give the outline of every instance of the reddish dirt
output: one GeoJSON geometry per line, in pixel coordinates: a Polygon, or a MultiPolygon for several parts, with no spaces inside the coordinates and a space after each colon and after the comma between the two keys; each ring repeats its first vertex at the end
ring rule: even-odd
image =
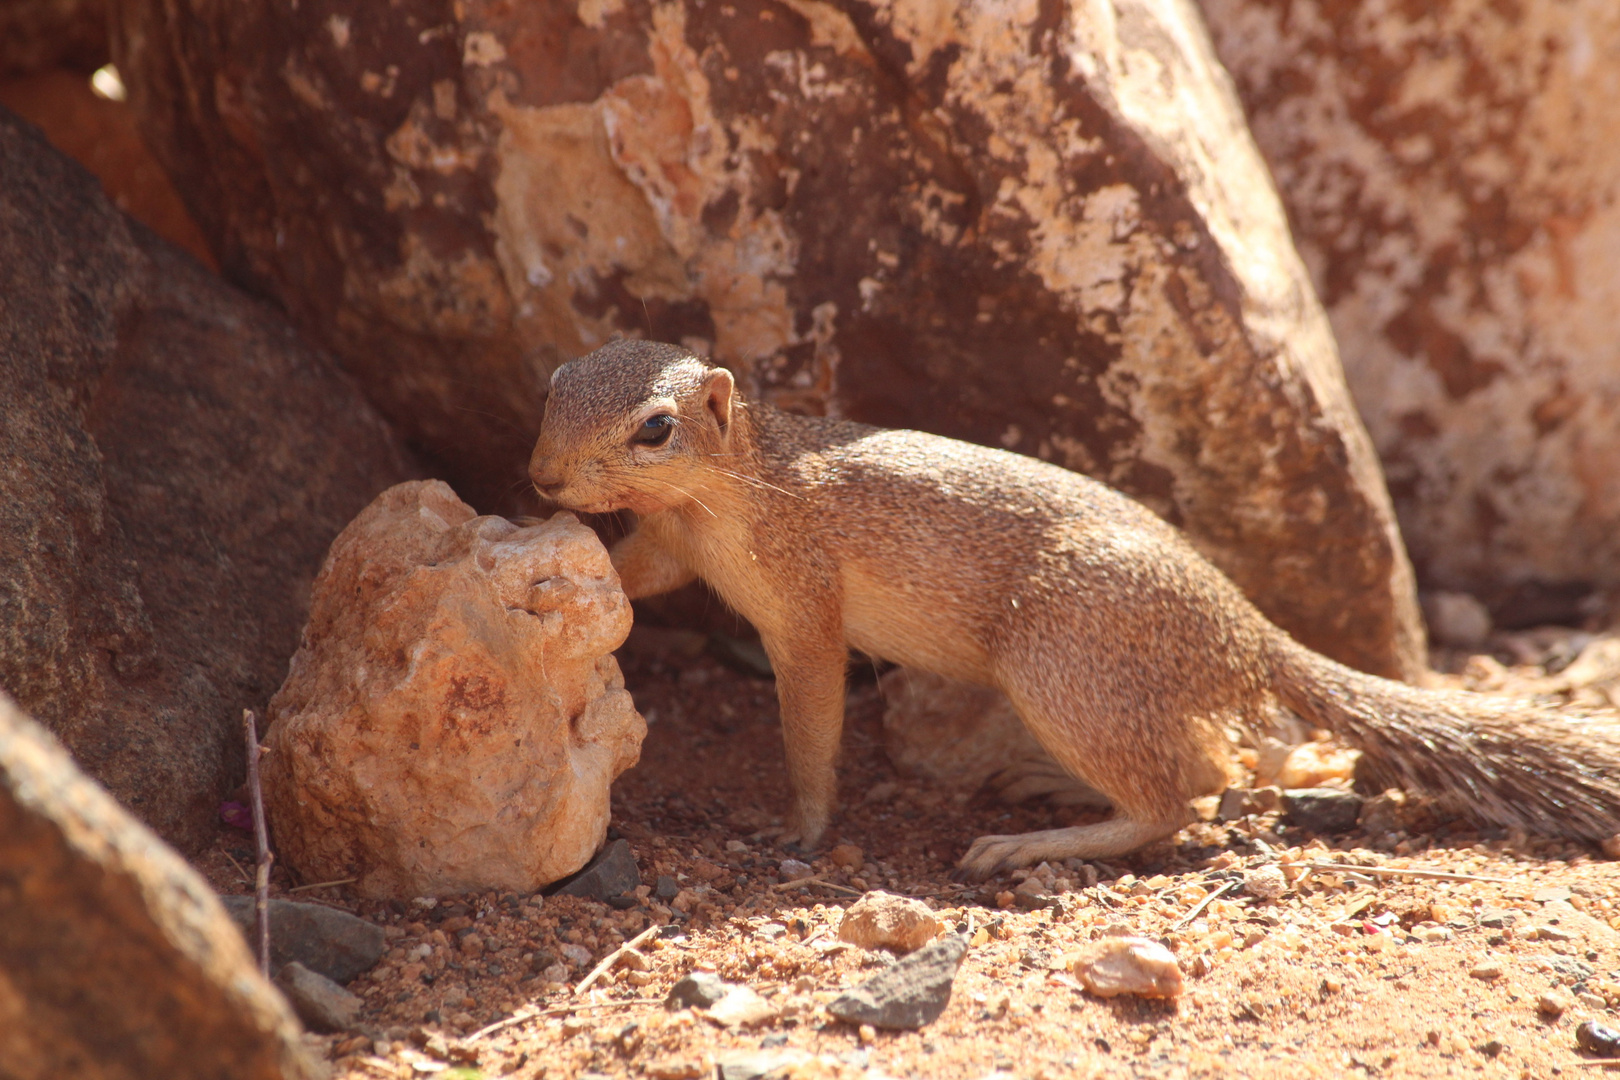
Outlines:
{"type": "MultiPolygon", "coordinates": [[[[1056,866],[1044,872],[1054,906],[1024,911],[1011,894],[1020,874],[971,888],[950,882],[951,864],[977,834],[1067,825],[1072,812],[941,793],[894,774],[881,751],[881,700],[869,672],[852,686],[842,772],[843,808],[830,845],[855,845],[865,857],[858,869],[815,857],[812,883],[782,883],[784,853],[772,845],[786,791],[773,685],[702,655],[666,648],[624,654],[626,677],[651,725],[640,765],[615,786],[614,828],[633,843],[648,896],[626,911],[579,899],[481,895],[423,905],[352,902],[339,889],[307,890],[293,898],[328,901],[383,923],[391,940],[384,962],[349,986],[365,1000],[365,1035],[310,1037],[338,1076],[707,1077],[740,1052],[773,1056],[783,1077],[1155,1076],[1362,1077],[1589,1074],[1572,1032],[1582,1019],[1608,1020],[1620,991],[1620,865],[1585,847],[1498,836],[1428,822],[1431,831],[1318,837],[1284,825],[1274,812],[1194,825],[1170,841],[1110,864],[1056,866]],[[825,1004],[887,961],[837,940],[840,911],[869,887],[925,898],[947,925],[968,927],[975,937],[943,1017],[918,1032],[864,1032],[826,1015],[825,1004]],[[1066,970],[1074,951],[1112,927],[1166,942],[1189,977],[1177,1001],[1091,997],[1066,970]],[[756,1028],[725,1030],[692,1011],[667,1012],[660,1002],[679,976],[701,967],[755,988],[779,1015],[756,1028]],[[622,942],[654,924],[674,926],[581,997],[571,987],[622,942]],[[1187,919],[1210,892],[1265,864],[1282,869],[1285,892],[1267,901],[1235,886],[1187,919]],[[675,878],[681,893],[668,905],[652,893],[660,877],[675,878]],[[1391,873],[1403,869],[1499,880],[1452,880],[1391,873]],[[1549,991],[1566,1007],[1556,1016],[1540,1005],[1549,991]],[[1340,861],[1362,868],[1308,869],[1307,864],[1340,861]]],[[[1620,672],[1588,661],[1575,686],[1557,674],[1577,650],[1565,631],[1494,641],[1503,660],[1436,655],[1451,682],[1595,707],[1613,704],[1620,672]]],[[[221,891],[243,892],[250,840],[230,831],[202,863],[221,891]]]]}

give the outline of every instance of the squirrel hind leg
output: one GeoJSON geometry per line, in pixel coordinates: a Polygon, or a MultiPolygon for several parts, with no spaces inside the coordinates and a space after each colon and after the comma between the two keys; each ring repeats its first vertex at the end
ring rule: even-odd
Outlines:
{"type": "Polygon", "coordinates": [[[1098,859],[1118,856],[1175,833],[1185,823],[1179,820],[1153,821],[1117,816],[1096,824],[1010,835],[988,835],[977,838],[959,862],[957,877],[980,882],[999,873],[1027,866],[1069,858],[1098,859]]]}
{"type": "Polygon", "coordinates": [[[1020,758],[989,777],[984,787],[1004,802],[1017,803],[1044,796],[1053,804],[1066,807],[1107,809],[1113,806],[1113,801],[1104,793],[1085,781],[1076,777],[1049,755],[1020,758]]]}

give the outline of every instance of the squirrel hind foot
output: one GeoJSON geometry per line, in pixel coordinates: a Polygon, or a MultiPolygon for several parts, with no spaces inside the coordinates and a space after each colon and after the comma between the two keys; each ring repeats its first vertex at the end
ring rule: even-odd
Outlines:
{"type": "Polygon", "coordinates": [[[988,835],[977,838],[958,863],[957,878],[977,882],[1017,868],[1070,858],[1103,859],[1124,854],[1172,834],[1182,827],[1182,821],[1143,821],[1125,817],[1117,817],[1096,824],[1010,835],[988,835]]]}

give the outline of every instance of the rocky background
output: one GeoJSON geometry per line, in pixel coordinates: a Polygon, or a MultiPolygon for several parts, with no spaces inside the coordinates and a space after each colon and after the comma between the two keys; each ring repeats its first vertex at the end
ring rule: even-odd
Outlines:
{"type": "Polygon", "coordinates": [[[749,391],[789,408],[928,429],[1045,457],[1117,484],[1178,524],[1279,623],[1316,648],[1370,671],[1419,678],[1425,664],[1415,585],[1476,594],[1504,622],[1604,620],[1603,593],[1620,583],[1620,376],[1613,100],[1620,18],[1603,3],[1445,3],[1405,8],[1258,0],[966,3],[813,0],[498,2],[39,0],[0,9],[0,116],[0,685],[65,742],[82,766],[171,842],[194,847],[239,776],[239,710],[264,705],[286,674],[322,555],[343,525],[389,484],[427,472],[487,514],[526,508],[522,470],[554,366],[620,332],[686,341],[736,369],[749,391]]]}

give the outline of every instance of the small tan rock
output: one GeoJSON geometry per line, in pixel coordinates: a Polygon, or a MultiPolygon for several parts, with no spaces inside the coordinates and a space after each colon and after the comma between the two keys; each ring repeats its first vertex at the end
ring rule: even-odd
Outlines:
{"type": "Polygon", "coordinates": [[[1504,973],[1505,969],[1499,961],[1493,960],[1485,960],[1473,967],[1468,974],[1474,978],[1488,981],[1500,978],[1504,973]]]}
{"type": "Polygon", "coordinates": [[[887,948],[898,954],[910,953],[931,940],[941,931],[941,924],[928,906],[921,901],[878,891],[868,893],[847,910],[839,926],[838,934],[840,939],[867,949],[887,948]]]}
{"type": "Polygon", "coordinates": [[[1542,993],[1538,999],[1537,1006],[1539,1012],[1550,1017],[1558,1017],[1573,1006],[1573,1000],[1568,994],[1556,989],[1551,989],[1542,993]]]}
{"type": "Polygon", "coordinates": [[[1094,943],[1075,960],[1073,967],[1075,977],[1092,993],[1100,997],[1110,997],[1126,994],[1152,998],[1174,998],[1181,995],[1184,985],[1183,974],[1173,953],[1159,943],[1146,938],[1107,936],[1094,943]]]}
{"type": "Polygon", "coordinates": [[[1292,748],[1283,760],[1275,783],[1284,790],[1316,788],[1331,780],[1349,780],[1353,775],[1360,751],[1330,742],[1308,742],[1292,748]]]}
{"type": "Polygon", "coordinates": [[[404,483],[384,492],[339,535],[314,586],[310,618],[286,681],[271,703],[265,778],[268,807],[282,857],[311,881],[356,877],[363,896],[404,898],[493,889],[529,893],[582,867],[606,836],[610,781],[637,760],[646,725],[635,710],[611,652],[626,637],[632,617],[605,550],[592,532],[567,513],[529,527],[476,514],[441,481],[404,483]]]}
{"type": "Polygon", "coordinates": [[[1280,867],[1272,864],[1252,868],[1244,873],[1244,887],[1252,896],[1262,900],[1272,900],[1282,896],[1287,891],[1287,879],[1280,867]]]}
{"type": "Polygon", "coordinates": [[[740,985],[729,986],[725,996],[707,1011],[709,1019],[726,1028],[759,1026],[776,1018],[779,1012],[773,1005],[749,987],[740,985]]]}

